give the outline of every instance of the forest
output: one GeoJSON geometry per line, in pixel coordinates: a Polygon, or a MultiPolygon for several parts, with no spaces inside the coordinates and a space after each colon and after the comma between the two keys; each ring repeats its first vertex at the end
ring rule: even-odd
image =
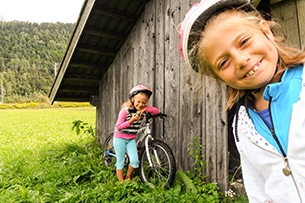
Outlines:
{"type": "Polygon", "coordinates": [[[33,101],[36,102],[46,102],[48,99],[48,95],[55,78],[56,71],[59,68],[76,24],[70,23],[36,23],[17,21],[0,22],[0,23],[0,103],[21,103],[33,101]]]}

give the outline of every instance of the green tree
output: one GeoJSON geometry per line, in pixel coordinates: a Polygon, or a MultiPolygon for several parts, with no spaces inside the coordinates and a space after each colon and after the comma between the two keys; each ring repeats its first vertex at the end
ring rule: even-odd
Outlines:
{"type": "Polygon", "coordinates": [[[46,97],[54,81],[54,72],[53,67],[54,63],[60,63],[66,50],[74,28],[76,24],[68,23],[35,23],[15,21],[9,22],[0,22],[0,71],[6,93],[6,101],[15,102],[21,101],[21,99],[35,101],[37,95],[46,97]]]}

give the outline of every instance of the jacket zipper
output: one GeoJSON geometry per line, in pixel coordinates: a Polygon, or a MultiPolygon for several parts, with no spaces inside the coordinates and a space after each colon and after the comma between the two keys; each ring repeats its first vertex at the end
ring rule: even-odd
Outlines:
{"type": "Polygon", "coordinates": [[[271,112],[271,108],[272,98],[271,96],[269,103],[269,107],[268,108],[270,109],[268,109],[272,125],[272,128],[269,127],[264,120],[265,119],[262,119],[267,127],[268,127],[270,132],[271,132],[272,136],[276,142],[278,146],[279,147],[282,154],[284,158],[285,159],[286,159],[286,155],[287,156],[277,136],[274,129],[274,125],[272,116],[271,112]]]}
{"type": "Polygon", "coordinates": [[[295,179],[290,169],[289,163],[288,160],[287,155],[283,149],[283,148],[276,134],[274,129],[274,125],[272,117],[271,110],[272,97],[271,96],[269,103],[269,109],[268,109],[272,126],[272,128],[269,127],[264,119],[262,119],[265,124],[269,129],[272,135],[272,136],[276,142],[279,147],[282,154],[283,155],[286,166],[282,169],[283,173],[287,176],[291,175],[293,181],[295,185],[295,187],[297,191],[300,202],[302,203],[300,192],[295,180],[295,179]]]}

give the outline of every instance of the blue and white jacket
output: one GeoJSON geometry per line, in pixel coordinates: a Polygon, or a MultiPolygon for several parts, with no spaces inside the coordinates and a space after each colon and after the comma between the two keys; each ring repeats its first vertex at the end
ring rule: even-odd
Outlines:
{"type": "Polygon", "coordinates": [[[233,123],[233,130],[235,138],[236,143],[241,159],[243,177],[248,198],[251,203],[275,202],[276,203],[297,203],[301,202],[305,203],[305,72],[303,66],[287,69],[284,73],[281,81],[267,86],[264,93],[264,98],[270,101],[270,111],[275,133],[279,140],[282,150],[275,141],[270,130],[257,113],[253,110],[246,110],[246,106],[241,106],[238,111],[237,132],[235,128],[236,114],[233,123]],[[289,169],[292,173],[284,175],[283,168],[289,169]]]}

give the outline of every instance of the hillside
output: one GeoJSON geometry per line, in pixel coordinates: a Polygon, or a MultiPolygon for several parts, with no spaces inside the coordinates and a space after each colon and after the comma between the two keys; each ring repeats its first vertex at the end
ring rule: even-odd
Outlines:
{"type": "Polygon", "coordinates": [[[2,87],[5,91],[4,103],[7,103],[46,100],[46,99],[54,80],[55,63],[58,69],[67,47],[75,26],[75,24],[67,23],[40,23],[42,24],[26,22],[12,21],[10,22],[0,22],[0,90],[2,87]]]}

